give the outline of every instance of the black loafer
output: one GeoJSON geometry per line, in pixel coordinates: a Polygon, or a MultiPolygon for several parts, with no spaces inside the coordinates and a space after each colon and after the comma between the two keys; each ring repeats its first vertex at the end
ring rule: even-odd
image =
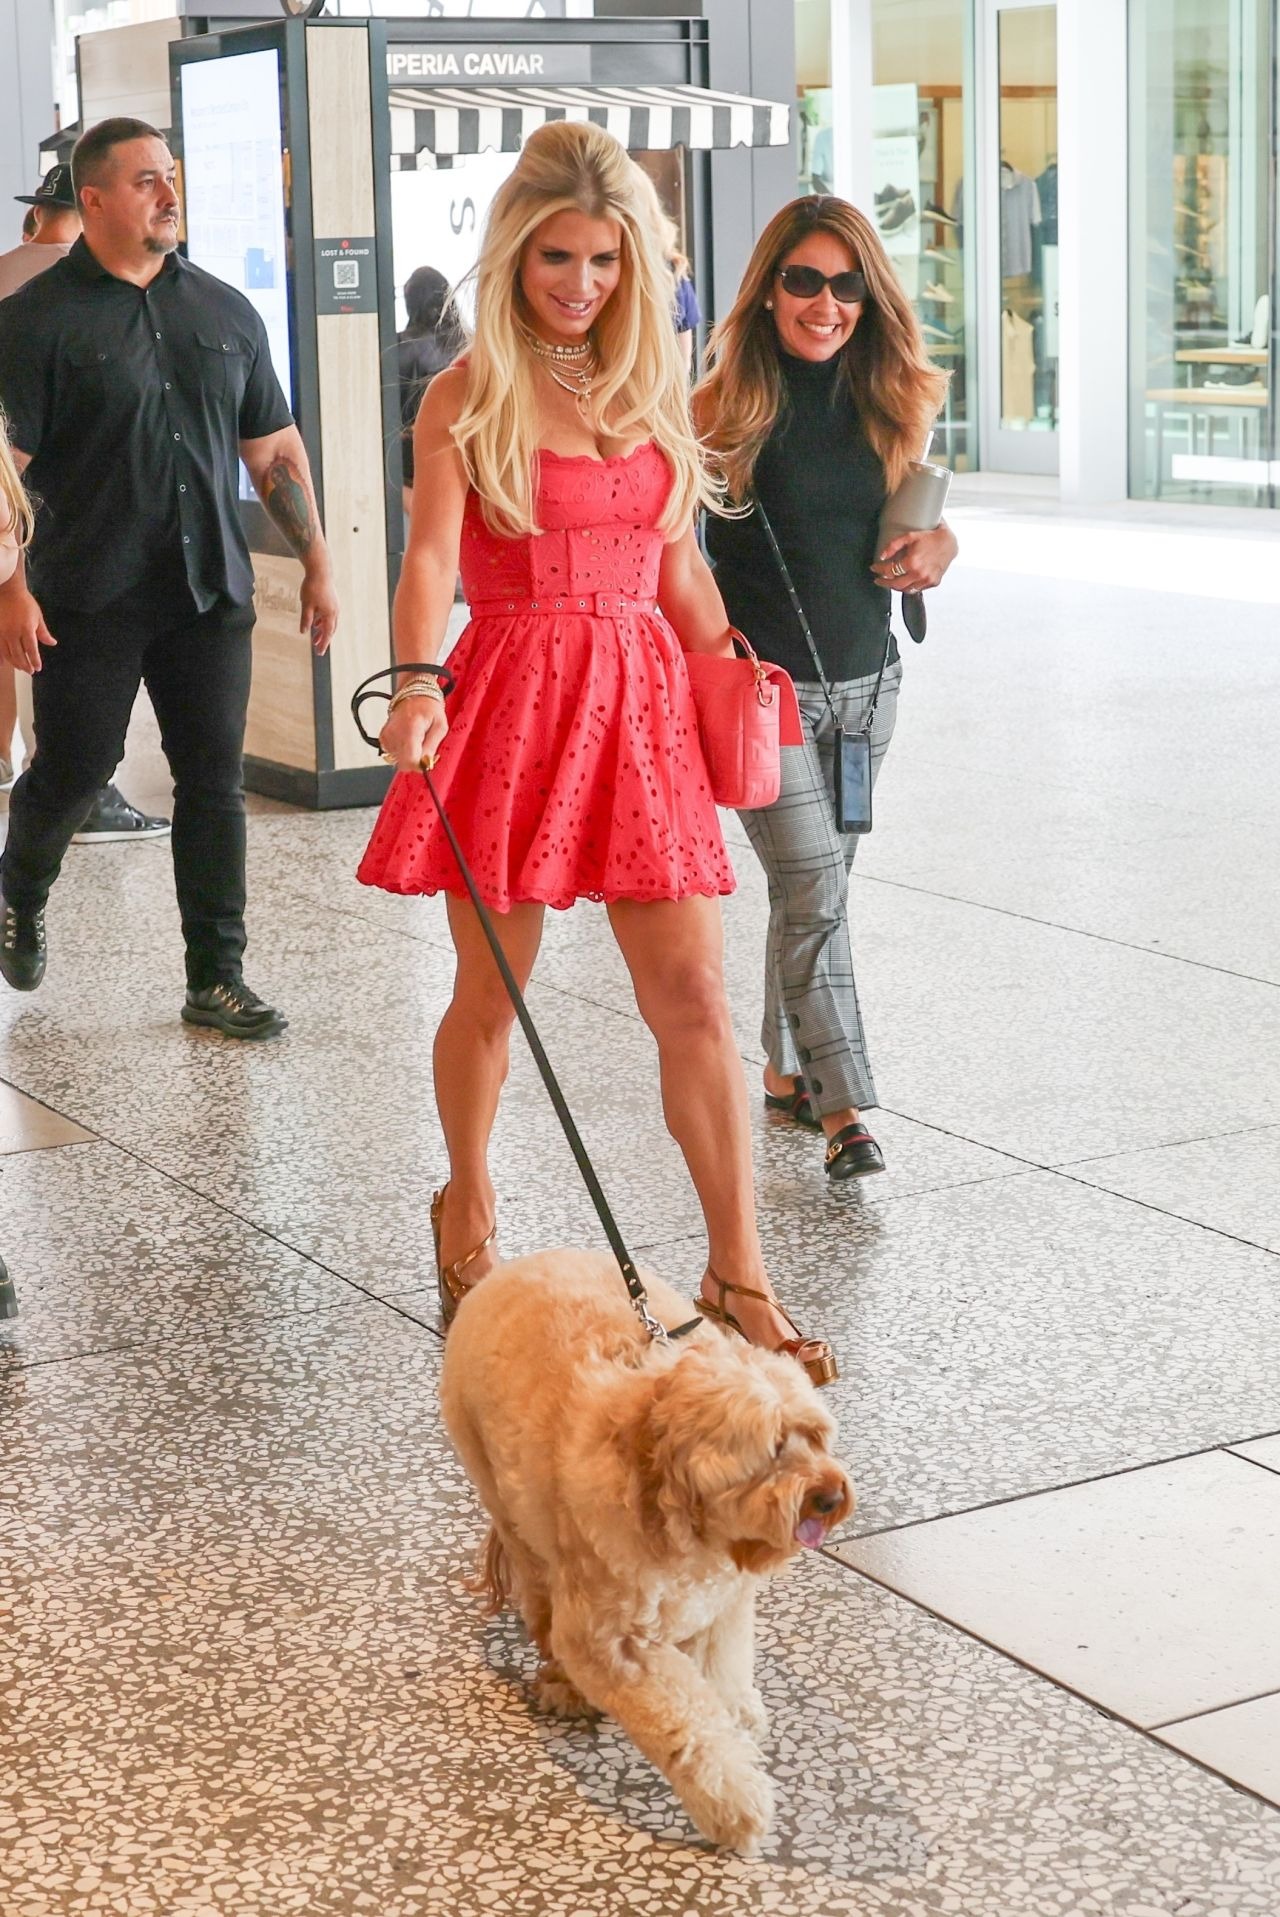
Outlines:
{"type": "Polygon", "coordinates": [[[802,1076],[793,1079],[793,1091],[787,1095],[778,1095],[765,1091],[764,1102],[768,1110],[783,1114],[805,1129],[821,1130],[821,1122],[814,1109],[811,1095],[802,1076]]]}
{"type": "Polygon", "coordinates": [[[190,1024],[211,1027],[232,1038],[243,1040],[257,1040],[276,1036],[285,1029],[288,1021],[278,1010],[266,1004],[240,981],[222,981],[201,990],[189,989],[181,1013],[182,1020],[190,1024]]]}
{"type": "Polygon", "coordinates": [[[25,992],[34,991],[40,984],[45,974],[47,955],[43,910],[21,911],[4,902],[0,919],[0,974],[12,989],[25,992]]]}
{"type": "Polygon", "coordinates": [[[886,1171],[886,1166],[880,1147],[861,1121],[841,1128],[828,1141],[825,1162],[825,1170],[828,1177],[840,1181],[886,1171]]]}

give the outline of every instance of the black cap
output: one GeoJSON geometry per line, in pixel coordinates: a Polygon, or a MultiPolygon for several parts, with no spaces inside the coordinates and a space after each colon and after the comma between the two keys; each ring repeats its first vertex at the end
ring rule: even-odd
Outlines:
{"type": "Polygon", "coordinates": [[[72,170],[69,163],[60,163],[51,168],[33,195],[19,195],[14,198],[20,203],[36,206],[49,206],[72,211],[78,210],[72,178],[72,170]]]}

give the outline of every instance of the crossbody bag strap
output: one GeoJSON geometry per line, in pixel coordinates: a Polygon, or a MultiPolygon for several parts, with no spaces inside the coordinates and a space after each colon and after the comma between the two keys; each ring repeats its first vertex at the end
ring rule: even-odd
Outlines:
{"type": "MultiPolygon", "coordinates": [[[[816,642],[770,520],[759,496],[753,496],[753,510],[758,516],[807,645],[833,723],[840,729],[841,721],[834,704],[831,688],[824,671],[816,642]]],[[[860,730],[869,734],[873,724],[884,673],[887,665],[892,640],[891,623],[886,619],[885,645],[870,704],[860,730]]]]}

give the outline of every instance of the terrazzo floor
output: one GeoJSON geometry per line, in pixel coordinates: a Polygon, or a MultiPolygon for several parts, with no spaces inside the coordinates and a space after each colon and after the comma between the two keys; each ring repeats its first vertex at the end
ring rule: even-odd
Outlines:
{"type": "MultiPolygon", "coordinates": [[[[429,1034],[450,990],[451,958],[440,905],[371,895],[350,877],[370,815],[314,816],[253,804],[249,981],[290,1013],[282,1042],[241,1048],[179,1025],[181,957],[165,846],[74,849],[50,906],[51,967],[39,994],[0,993],[0,1242],[21,1310],[0,1326],[0,1906],[3,1917],[285,1917],[636,1913],[650,1917],[1280,1917],[1280,970],[1274,849],[1279,830],[1280,612],[1259,603],[1227,633],[1212,601],[1076,579],[957,569],[907,670],[896,738],[854,884],[855,948],[884,1106],[874,1121],[891,1169],[854,1192],[827,1190],[814,1140],[756,1112],[755,1154],[768,1256],[798,1319],[831,1335],[843,1367],[831,1397],[860,1504],[841,1536],[766,1592],[759,1652],[780,1818],[760,1859],[725,1858],[698,1841],[664,1785],[615,1731],[563,1728],[530,1708],[530,1656],[511,1630],[482,1620],[461,1584],[482,1527],[435,1411],[440,1352],[424,1206],[441,1161],[429,1079],[429,1034]]],[[[532,1004],[629,1242],[655,1267],[692,1287],[701,1265],[697,1210],[657,1108],[653,1052],[597,908],[550,916],[532,1004]]],[[[601,1239],[531,1063],[518,1043],[498,1137],[505,1249],[601,1239]]],[[[729,977],[742,1053],[756,1085],[763,886],[734,820],[727,824],[741,888],[726,908],[729,977]]],[[[146,805],[164,800],[163,767],[144,711],[120,783],[146,805]]]]}

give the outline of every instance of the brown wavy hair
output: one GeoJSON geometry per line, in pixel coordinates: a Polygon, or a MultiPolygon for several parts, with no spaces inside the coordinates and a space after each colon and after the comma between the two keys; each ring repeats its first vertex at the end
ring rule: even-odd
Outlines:
{"type": "Polygon", "coordinates": [[[732,309],[710,336],[707,371],[692,392],[695,421],[706,445],[723,472],[731,499],[742,502],[750,493],[756,460],[774,427],[783,399],[778,337],[772,314],[764,307],[778,271],[790,253],[811,233],[825,230],[843,243],[867,281],[867,297],[855,330],[841,350],[842,369],[867,436],[883,467],[887,489],[892,493],[921,451],[943,401],[948,375],[929,361],[918,321],[871,221],[845,200],[831,196],[805,196],[784,206],[760,233],[732,309]]]}

